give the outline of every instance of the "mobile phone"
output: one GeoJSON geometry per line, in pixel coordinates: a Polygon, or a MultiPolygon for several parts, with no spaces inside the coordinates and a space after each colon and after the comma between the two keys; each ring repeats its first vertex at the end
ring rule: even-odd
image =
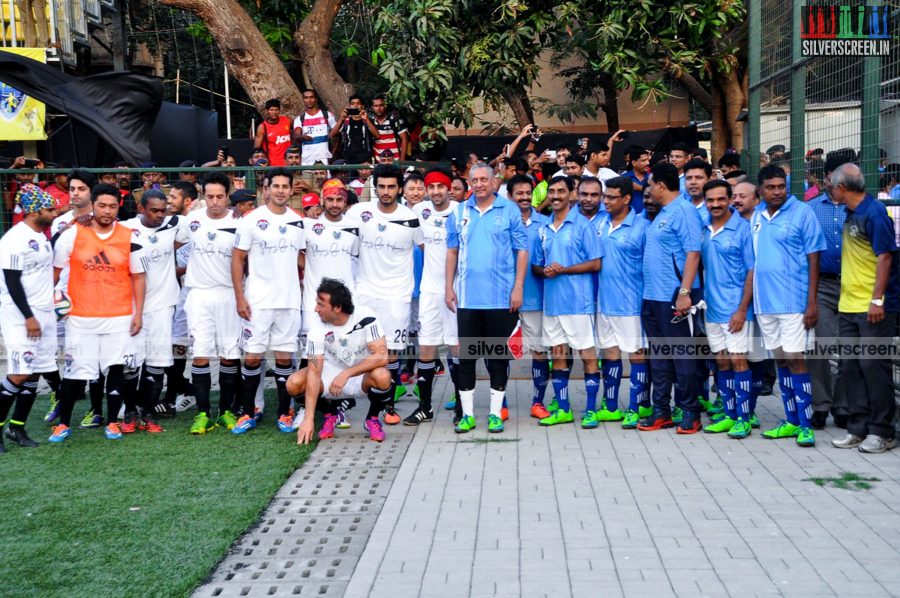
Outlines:
{"type": "Polygon", "coordinates": [[[623,131],[620,136],[619,139],[623,140],[627,139],[630,135],[630,131],[623,131]]]}
{"type": "Polygon", "coordinates": [[[547,155],[551,160],[555,160],[557,157],[557,151],[555,150],[547,150],[547,155]]]}
{"type": "Polygon", "coordinates": [[[223,158],[226,159],[229,157],[229,147],[227,146],[222,146],[219,151],[221,151],[223,155],[223,158]]]}
{"type": "Polygon", "coordinates": [[[348,116],[356,116],[360,114],[360,110],[357,108],[347,108],[347,112],[348,116]]]}
{"type": "Polygon", "coordinates": [[[589,139],[586,137],[578,139],[578,147],[583,150],[586,150],[588,146],[589,139]]]}
{"type": "Polygon", "coordinates": [[[39,160],[33,159],[26,159],[24,162],[25,167],[28,168],[34,168],[39,165],[39,160]]]}

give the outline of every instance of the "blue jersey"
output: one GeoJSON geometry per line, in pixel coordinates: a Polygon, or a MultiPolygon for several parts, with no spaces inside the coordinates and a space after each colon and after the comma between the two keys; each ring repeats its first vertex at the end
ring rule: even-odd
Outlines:
{"type": "MultiPolygon", "coordinates": [[[[744,283],[748,272],[754,269],[754,259],[750,226],[749,222],[743,219],[737,211],[732,210],[730,218],[724,226],[714,233],[708,225],[703,230],[701,254],[705,276],[704,293],[707,306],[706,317],[707,321],[717,323],[728,323],[732,314],[738,309],[743,295],[744,283]]],[[[752,321],[752,306],[748,306],[747,320],[752,321]]]]}
{"type": "Polygon", "coordinates": [[[414,288],[412,297],[417,299],[420,295],[420,288],[424,265],[424,254],[418,245],[414,245],[413,250],[414,274],[414,288]]]}
{"type": "MultiPolygon", "coordinates": [[[[531,263],[543,267],[557,262],[564,268],[603,257],[596,229],[589,221],[574,210],[570,210],[560,227],[556,230],[552,223],[554,218],[541,226],[538,235],[538,241],[534,248],[531,263]]],[[[595,287],[593,272],[577,274],[560,274],[544,280],[544,314],[550,316],[581,314],[594,314],[596,310],[595,287]]]]}
{"type": "Polygon", "coordinates": [[[447,223],[447,247],[458,249],[457,275],[455,285],[460,309],[508,309],[511,294],[515,281],[517,252],[528,250],[527,237],[518,206],[513,202],[495,196],[493,203],[482,213],[478,208],[473,196],[453,209],[447,223]]]}
{"type": "Polygon", "coordinates": [[[818,221],[810,207],[791,195],[785,203],[775,214],[770,216],[763,202],[751,216],[751,228],[755,258],[754,291],[754,309],[756,314],[795,314],[804,312],[807,304],[808,280],[808,254],[823,251],[827,245],[818,221]]]}
{"type": "Polygon", "coordinates": [[[602,268],[599,276],[601,293],[598,299],[599,311],[608,316],[640,316],[643,291],[643,270],[642,259],[645,245],[647,230],[651,223],[631,209],[627,216],[617,227],[613,228],[611,218],[607,215],[600,227],[600,240],[603,257],[602,268]]]}
{"type": "Polygon", "coordinates": [[[696,209],[701,220],[701,226],[705,228],[709,225],[711,221],[711,217],[707,208],[704,201],[697,205],[696,205],[691,202],[695,209],[696,209]]]}
{"type": "MultiPolygon", "coordinates": [[[[676,198],[661,209],[653,221],[648,224],[643,261],[644,299],[656,301],[671,301],[680,287],[688,251],[700,252],[701,238],[701,225],[700,218],[692,203],[676,198]]],[[[691,289],[699,288],[699,277],[695,276],[691,289]]]]}
{"type": "Polygon", "coordinates": [[[807,204],[813,211],[819,223],[826,241],[826,249],[820,254],[820,273],[837,275],[841,274],[842,239],[844,223],[847,217],[847,212],[844,205],[833,203],[827,193],[823,193],[817,197],[811,200],[807,204]]]}
{"type": "Polygon", "coordinates": [[[529,255],[529,260],[525,278],[523,304],[520,311],[539,311],[543,309],[543,278],[534,275],[530,266],[533,253],[533,249],[538,240],[538,233],[541,226],[549,221],[548,217],[538,212],[532,208],[528,222],[524,224],[527,236],[529,255]]]}
{"type": "MultiPolygon", "coordinates": [[[[637,213],[640,214],[644,208],[644,191],[632,190],[631,194],[632,198],[630,204],[631,208],[637,213]]],[[[649,178],[649,174],[645,172],[643,179],[638,179],[633,170],[628,172],[624,175],[630,179],[635,183],[645,188],[647,186],[649,178]]]]}

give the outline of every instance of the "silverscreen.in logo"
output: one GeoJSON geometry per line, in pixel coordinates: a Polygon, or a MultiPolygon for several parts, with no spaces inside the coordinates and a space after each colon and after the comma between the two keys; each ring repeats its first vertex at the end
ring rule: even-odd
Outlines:
{"type": "Polygon", "coordinates": [[[817,3],[803,6],[801,14],[801,48],[803,56],[886,56],[890,54],[891,36],[890,32],[891,16],[889,6],[857,6],[821,4],[817,3]]]}

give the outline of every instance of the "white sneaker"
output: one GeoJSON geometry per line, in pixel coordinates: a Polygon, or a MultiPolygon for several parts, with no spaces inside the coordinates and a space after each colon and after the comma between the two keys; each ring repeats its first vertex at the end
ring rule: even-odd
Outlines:
{"type": "Polygon", "coordinates": [[[850,449],[858,447],[863,441],[864,438],[848,433],[841,438],[836,438],[832,440],[832,444],[835,448],[846,449],[850,449]]]}
{"type": "Polygon", "coordinates": [[[193,408],[196,406],[196,397],[189,395],[180,394],[176,396],[175,405],[176,412],[183,412],[193,408]]]}
{"type": "Polygon", "coordinates": [[[297,409],[296,408],[294,417],[292,421],[292,430],[297,431],[302,423],[305,417],[305,407],[301,407],[297,409]]]}
{"type": "Polygon", "coordinates": [[[893,438],[886,438],[869,433],[859,446],[858,451],[866,453],[882,453],[892,449],[896,446],[896,440],[893,438]]]}

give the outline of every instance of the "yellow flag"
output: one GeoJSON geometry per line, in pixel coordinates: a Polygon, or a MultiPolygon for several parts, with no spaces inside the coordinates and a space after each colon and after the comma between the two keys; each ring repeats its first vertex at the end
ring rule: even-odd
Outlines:
{"type": "MultiPolygon", "coordinates": [[[[45,120],[46,112],[45,104],[0,81],[0,140],[10,141],[29,140],[46,140],[45,120]]],[[[0,50],[18,54],[42,63],[46,62],[46,51],[42,48],[27,48],[5,47],[0,50]]]]}

